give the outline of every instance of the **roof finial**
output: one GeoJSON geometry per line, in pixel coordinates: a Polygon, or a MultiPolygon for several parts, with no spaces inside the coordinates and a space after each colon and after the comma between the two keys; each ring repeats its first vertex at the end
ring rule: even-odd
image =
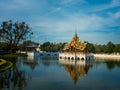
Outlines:
{"type": "Polygon", "coordinates": [[[75,34],[77,34],[77,25],[75,29],[75,34]]]}
{"type": "Polygon", "coordinates": [[[77,34],[77,27],[76,25],[75,31],[75,35],[74,36],[78,37],[77,34]]]}

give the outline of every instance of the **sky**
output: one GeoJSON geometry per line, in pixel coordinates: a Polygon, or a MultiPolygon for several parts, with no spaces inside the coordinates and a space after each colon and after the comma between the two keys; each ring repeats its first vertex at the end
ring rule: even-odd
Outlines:
{"type": "Polygon", "coordinates": [[[30,39],[36,42],[43,43],[47,41],[54,42],[69,42],[72,38],[76,31],[81,41],[87,41],[91,43],[98,44],[105,44],[110,41],[111,41],[116,44],[116,43],[120,43],[120,0],[0,0],[0,22],[4,21],[13,20],[14,22],[17,21],[21,22],[24,21],[29,24],[34,34],[30,39]]]}

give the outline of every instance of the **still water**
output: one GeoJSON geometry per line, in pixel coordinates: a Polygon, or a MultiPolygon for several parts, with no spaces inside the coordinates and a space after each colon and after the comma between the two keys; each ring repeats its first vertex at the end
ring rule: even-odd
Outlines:
{"type": "Polygon", "coordinates": [[[4,72],[0,73],[0,90],[57,90],[89,90],[120,90],[120,62],[118,61],[116,61],[96,60],[92,62],[85,64],[78,64],[72,65],[70,64],[60,63],[59,60],[43,60],[39,58],[30,59],[21,57],[19,57],[14,64],[14,65],[11,69],[4,72]]]}

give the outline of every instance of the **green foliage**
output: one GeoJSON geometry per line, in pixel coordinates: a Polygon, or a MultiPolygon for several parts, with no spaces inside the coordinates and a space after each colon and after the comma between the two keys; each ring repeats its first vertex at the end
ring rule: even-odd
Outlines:
{"type": "MultiPolygon", "coordinates": [[[[120,53],[120,44],[114,44],[111,42],[109,42],[105,45],[100,45],[94,44],[87,42],[85,43],[88,43],[89,52],[94,53],[110,53],[108,54],[113,53],[120,53]]],[[[63,49],[66,43],[56,43],[46,42],[41,45],[41,50],[46,51],[54,51],[52,52],[59,51],[59,52],[63,51],[63,49]]]]}
{"type": "Polygon", "coordinates": [[[46,42],[41,45],[41,50],[46,51],[55,52],[59,52],[57,51],[61,52],[63,49],[66,43],[54,43],[46,42]]]}
{"type": "Polygon", "coordinates": [[[0,55],[0,58],[6,58],[4,57],[10,58],[14,58],[19,56],[26,57],[27,55],[26,54],[16,53],[10,53],[8,54],[0,55]]]}
{"type": "Polygon", "coordinates": [[[114,50],[114,52],[120,52],[120,44],[116,44],[114,50]]]}
{"type": "Polygon", "coordinates": [[[88,45],[89,52],[94,53],[95,53],[95,48],[93,44],[92,43],[88,43],[87,41],[88,45]]]}
{"type": "Polygon", "coordinates": [[[115,46],[112,42],[108,42],[108,45],[107,43],[105,51],[106,53],[110,53],[114,52],[115,46]]]}
{"type": "Polygon", "coordinates": [[[95,53],[105,53],[105,51],[106,45],[98,45],[96,44],[94,45],[95,49],[95,53]]]}
{"type": "Polygon", "coordinates": [[[107,54],[116,53],[120,53],[120,44],[114,44],[111,42],[109,42],[105,45],[95,45],[97,44],[94,45],[95,49],[95,53],[109,53],[107,54]]]}

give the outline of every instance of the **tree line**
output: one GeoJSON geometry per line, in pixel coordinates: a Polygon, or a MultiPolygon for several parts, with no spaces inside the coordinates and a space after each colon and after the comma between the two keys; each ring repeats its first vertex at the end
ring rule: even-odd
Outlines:
{"type": "MultiPolygon", "coordinates": [[[[88,46],[88,51],[91,53],[107,53],[108,54],[115,53],[113,54],[120,53],[120,44],[115,44],[110,41],[111,42],[106,43],[108,44],[100,45],[87,42],[88,46]]],[[[67,43],[66,42],[62,43],[63,42],[57,43],[55,43],[47,41],[48,42],[45,42],[41,44],[40,43],[40,48],[42,51],[53,52],[63,52],[63,50],[65,46],[67,43]]],[[[24,41],[23,43],[18,45],[17,50],[20,50],[25,51],[26,50],[26,46],[30,44],[32,41],[28,40],[29,41],[24,41]]],[[[9,46],[9,43],[3,42],[5,43],[1,43],[0,46],[0,48],[3,50],[8,50],[9,46]]],[[[37,43],[35,44],[39,45],[39,43],[37,43]]],[[[34,43],[36,42],[32,42],[34,43]]]]}
{"type": "Polygon", "coordinates": [[[46,51],[47,51],[50,52],[48,51],[53,52],[62,52],[64,47],[66,43],[54,43],[47,41],[49,42],[46,42],[42,44],[41,45],[41,50],[46,51]]]}
{"type": "Polygon", "coordinates": [[[120,53],[120,44],[115,44],[110,41],[106,44],[102,45],[95,44],[89,43],[88,42],[89,52],[94,53],[109,53],[107,54],[116,53],[120,53]]]}
{"type": "MultiPolygon", "coordinates": [[[[14,52],[14,53],[18,50],[23,50],[27,49],[25,47],[27,42],[27,45],[32,42],[30,41],[26,41],[28,37],[29,37],[34,33],[31,30],[31,29],[27,23],[23,22],[17,22],[19,21],[14,22],[11,20],[7,21],[3,21],[0,28],[0,50],[5,50],[10,52],[14,52]]],[[[101,45],[91,43],[87,42],[88,44],[89,52],[94,53],[120,53],[120,44],[115,44],[110,41],[107,44],[101,45]]],[[[48,42],[44,42],[43,45],[42,43],[40,48],[42,51],[55,52],[62,52],[64,47],[65,47],[66,42],[62,43],[54,43],[47,41],[48,42]]]]}
{"type": "MultiPolygon", "coordinates": [[[[116,53],[120,53],[120,44],[115,44],[110,41],[108,43],[103,45],[99,45],[87,42],[88,44],[88,48],[90,53],[109,53],[107,54],[116,53]]],[[[46,51],[57,51],[62,52],[64,47],[66,46],[64,45],[68,43],[56,43],[46,42],[42,44],[41,45],[41,50],[46,51]]]]}

